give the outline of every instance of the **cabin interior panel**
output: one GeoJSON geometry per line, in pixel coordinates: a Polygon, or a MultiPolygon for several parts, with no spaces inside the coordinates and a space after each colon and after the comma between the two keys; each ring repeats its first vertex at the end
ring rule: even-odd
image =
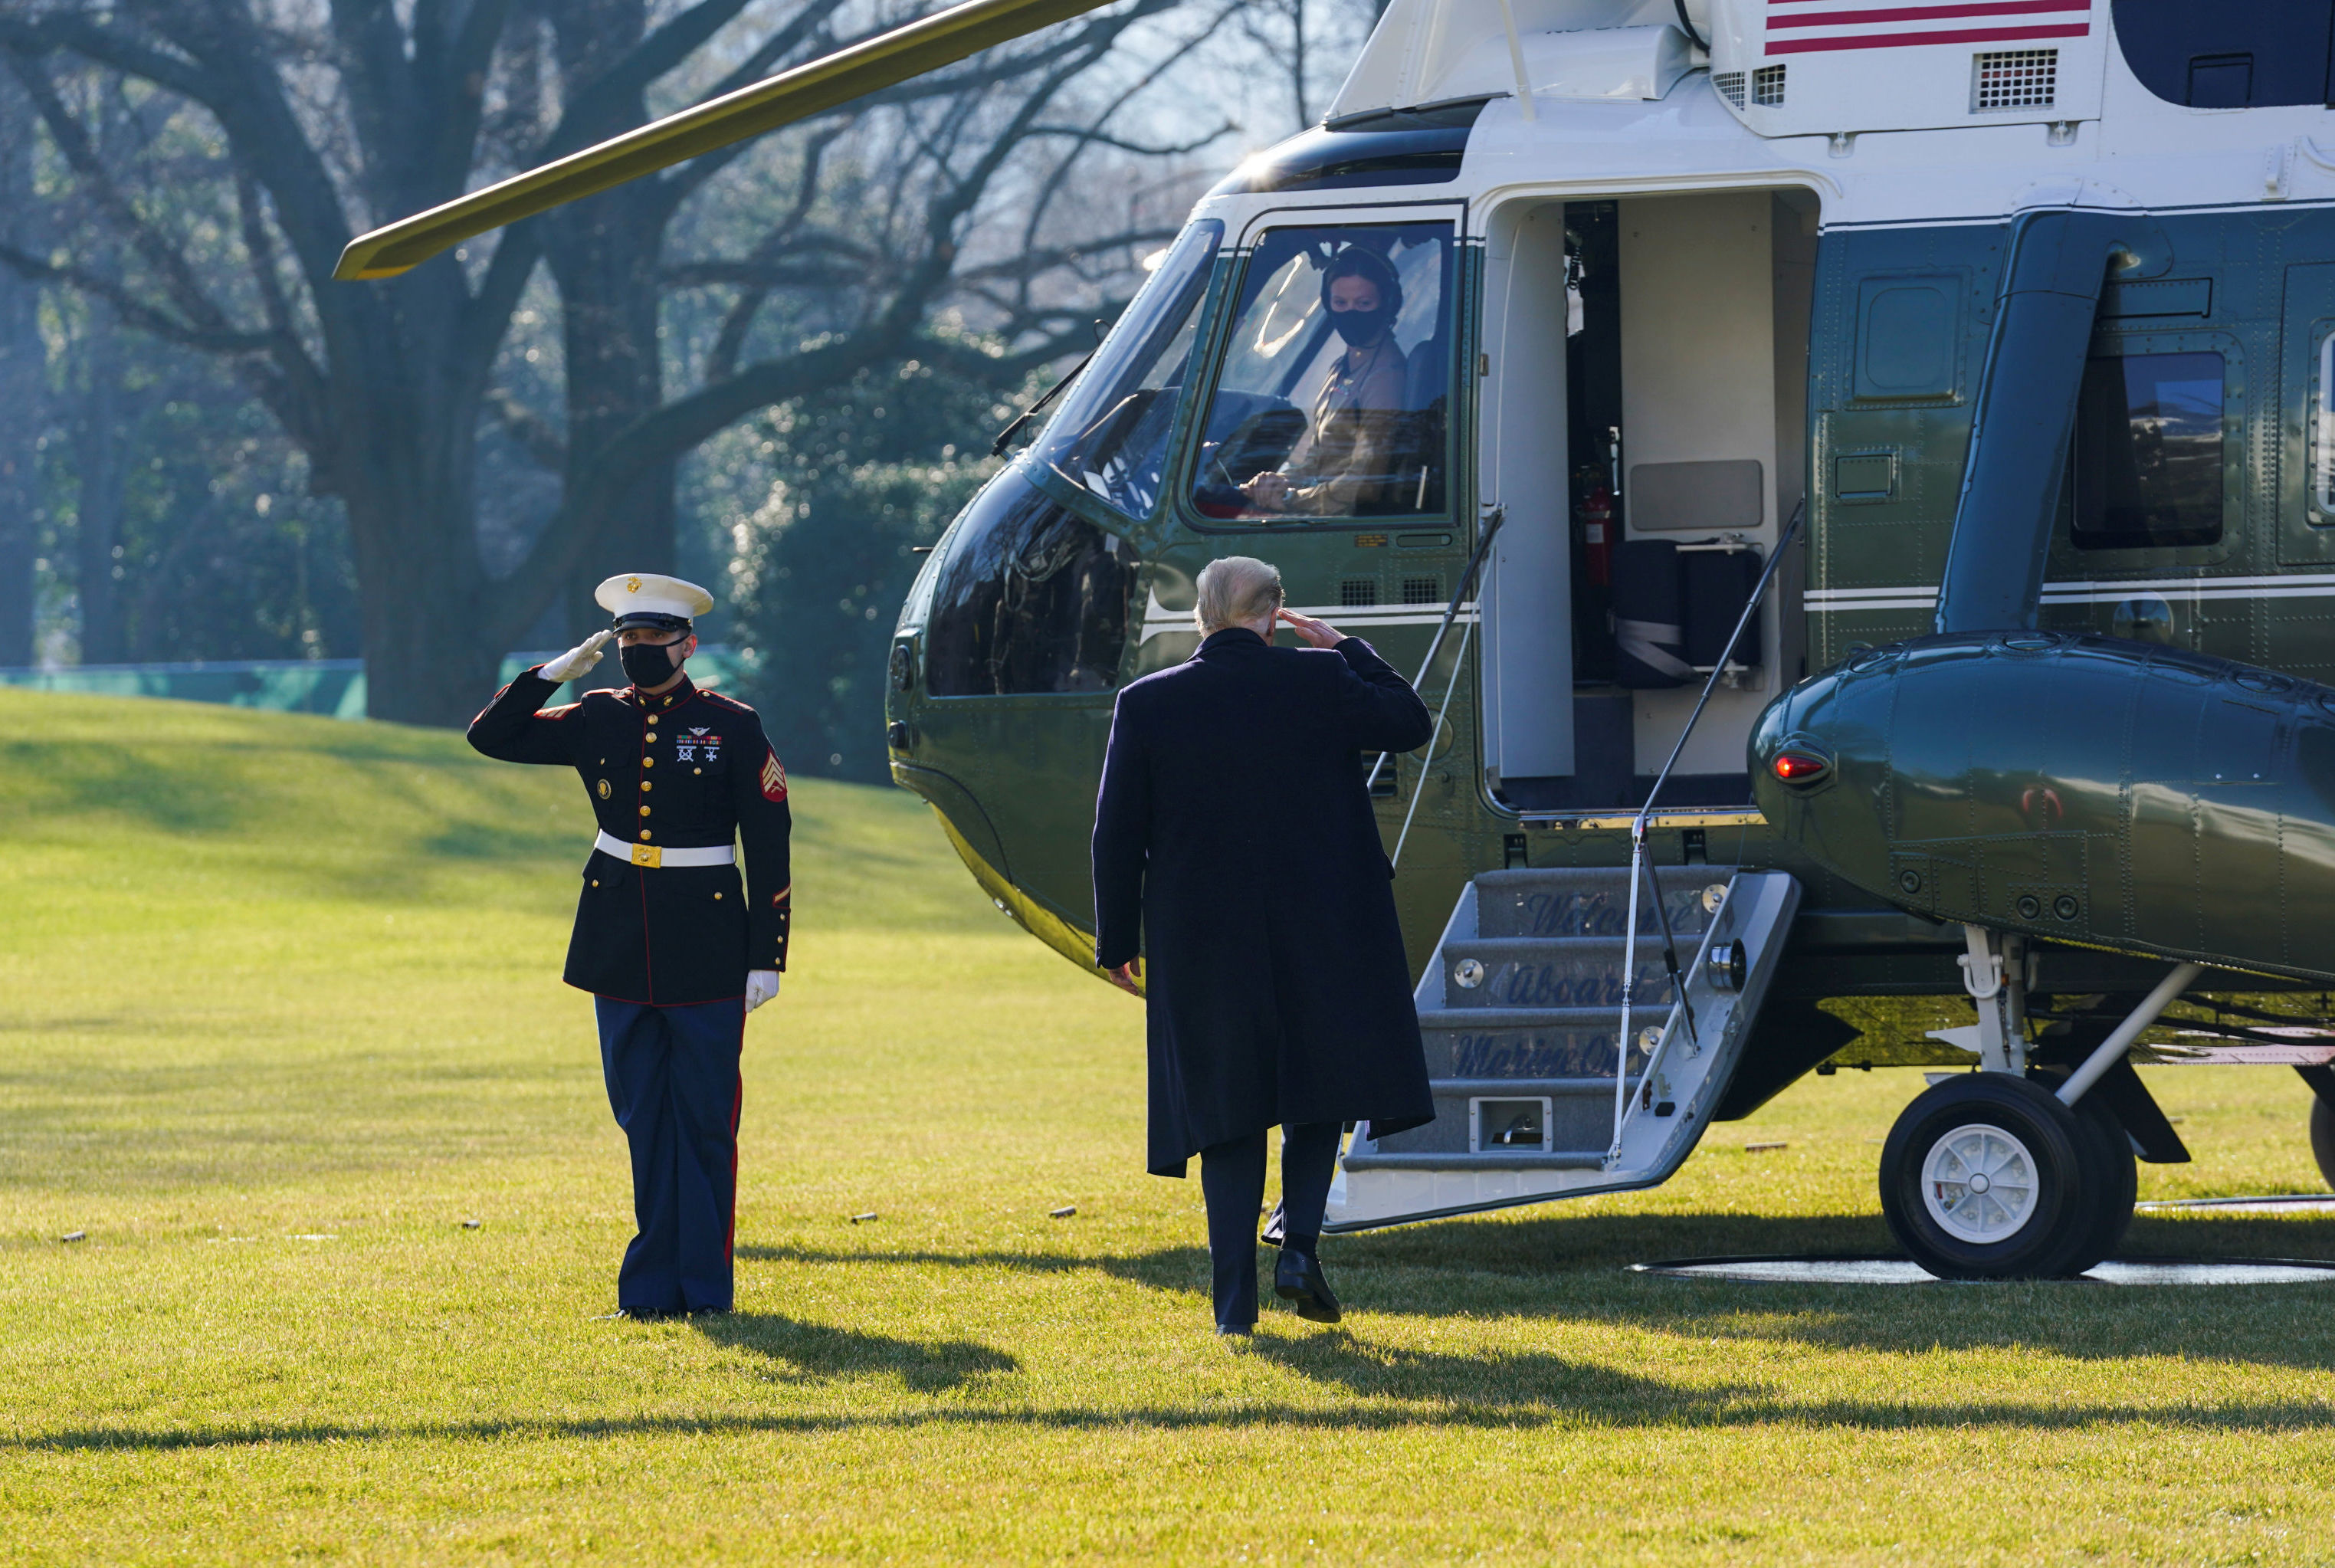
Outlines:
{"type": "MultiPolygon", "coordinates": [[[[1494,793],[1519,810],[1601,809],[1639,804],[1680,734],[1759,570],[1807,486],[1809,336],[1817,253],[1815,198],[1805,193],[1745,190],[1535,204],[1490,226],[1486,338],[1494,354],[1484,411],[1485,494],[1511,508],[1487,605],[1487,776],[1494,793]],[[1531,744],[1562,726],[1564,749],[1531,744]],[[1660,648],[1646,661],[1648,624],[1660,648]]],[[[1788,559],[1757,626],[1691,738],[1662,803],[1679,806],[1748,804],[1744,744],[1760,708],[1805,668],[1799,571],[1788,559]]]]}

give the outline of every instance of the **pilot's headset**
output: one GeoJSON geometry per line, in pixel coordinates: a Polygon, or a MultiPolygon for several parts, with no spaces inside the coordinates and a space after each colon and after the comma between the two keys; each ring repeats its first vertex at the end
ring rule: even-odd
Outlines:
{"type": "Polygon", "coordinates": [[[1350,245],[1333,258],[1323,272],[1320,293],[1321,305],[1334,328],[1350,345],[1362,346],[1378,341],[1382,334],[1390,334],[1400,315],[1404,299],[1401,283],[1394,266],[1381,255],[1358,245],[1350,245]],[[1377,310],[1337,312],[1331,309],[1331,288],[1338,279],[1350,276],[1364,277],[1376,286],[1380,301],[1377,310]]]}

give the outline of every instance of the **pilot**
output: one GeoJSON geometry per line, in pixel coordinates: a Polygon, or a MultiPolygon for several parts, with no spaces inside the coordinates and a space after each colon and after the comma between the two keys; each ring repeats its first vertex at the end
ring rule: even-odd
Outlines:
{"type": "Polygon", "coordinates": [[[714,604],[706,590],[673,577],[644,573],[609,577],[595,594],[614,623],[567,653],[518,675],[470,725],[469,740],[480,753],[508,761],[574,767],[585,784],[600,829],[584,872],[564,980],[595,994],[606,1089],[630,1149],[636,1230],[618,1272],[618,1315],[634,1319],[731,1311],[734,1302],[732,1247],[742,1036],[746,1014],[778,993],[790,920],[790,816],[786,775],[752,708],[693,685],[683,666],[697,646],[693,623],[714,604]],[[592,671],[613,637],[630,687],[586,692],[576,704],[543,708],[560,684],[592,671]],[[744,843],[745,879],[736,865],[736,841],[744,843]]]}
{"type": "Polygon", "coordinates": [[[1263,510],[1332,517],[1358,516],[1365,506],[1378,500],[1395,468],[1405,418],[1407,358],[1392,334],[1402,305],[1402,288],[1393,266],[1379,254],[1359,246],[1349,246],[1332,261],[1323,275],[1321,299],[1332,326],[1346,345],[1315,399],[1310,439],[1280,470],[1257,474],[1239,488],[1254,507],[1263,510]]]}

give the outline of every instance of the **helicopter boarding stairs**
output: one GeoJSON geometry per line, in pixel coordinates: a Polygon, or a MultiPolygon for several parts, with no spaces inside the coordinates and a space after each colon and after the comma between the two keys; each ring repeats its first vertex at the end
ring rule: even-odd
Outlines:
{"type": "Polygon", "coordinates": [[[1783,951],[1800,891],[1789,874],[1690,866],[1647,869],[1663,906],[1641,899],[1630,988],[1627,1062],[1617,1060],[1624,1022],[1624,956],[1632,872],[1627,869],[1507,869],[1479,874],[1465,888],[1415,993],[1437,1113],[1429,1125],[1378,1138],[1358,1124],[1332,1191],[1324,1230],[1351,1231],[1573,1195],[1652,1186],[1668,1179],[1691,1151],[1727,1089],[1783,951]],[[1665,915],[1686,996],[1678,996],[1664,953],[1665,915]]]}

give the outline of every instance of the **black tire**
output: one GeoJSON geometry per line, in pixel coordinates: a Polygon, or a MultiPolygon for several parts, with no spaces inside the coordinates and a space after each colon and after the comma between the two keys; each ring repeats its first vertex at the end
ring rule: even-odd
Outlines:
{"type": "Polygon", "coordinates": [[[1943,1278],[1978,1279],[2058,1277],[2070,1273],[2099,1218],[2098,1202],[2084,1177],[2087,1159],[2098,1153],[2096,1137],[2046,1089],[2002,1073],[1974,1073],[1948,1079],[1914,1099],[1893,1127],[1881,1157],[1880,1187],[1884,1216],[1899,1244],[1926,1270],[1943,1278]],[[1939,1182],[1934,1195],[1924,1192],[1935,1171],[1968,1171],[1985,1181],[1939,1182]]]}
{"type": "Polygon", "coordinates": [[[2078,1147],[2084,1176],[2083,1188],[2091,1201],[2079,1244],[2064,1263],[2065,1273],[2082,1274],[2114,1254],[2129,1225],[2136,1195],[2136,1163],[2129,1137],[2119,1118],[2100,1096],[2086,1095],[2074,1108],[2078,1130],[2085,1136],[2078,1147]]]}
{"type": "Polygon", "coordinates": [[[2331,1189],[2335,1189],[2335,1107],[2314,1094],[2309,1124],[2311,1147],[2315,1160],[2322,1176],[2331,1189]]]}

